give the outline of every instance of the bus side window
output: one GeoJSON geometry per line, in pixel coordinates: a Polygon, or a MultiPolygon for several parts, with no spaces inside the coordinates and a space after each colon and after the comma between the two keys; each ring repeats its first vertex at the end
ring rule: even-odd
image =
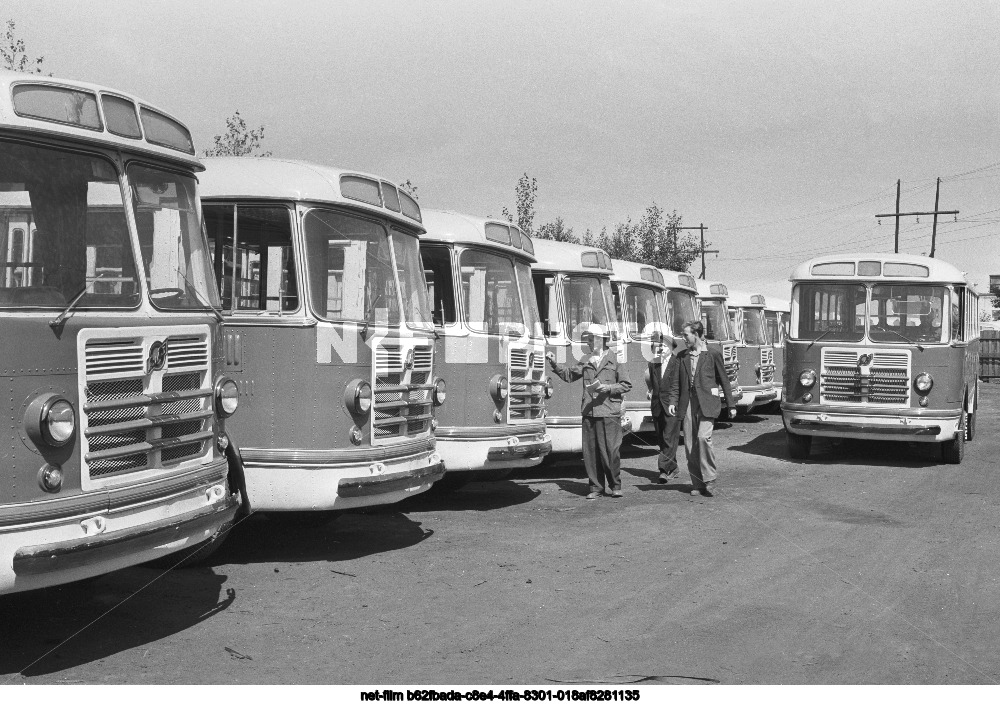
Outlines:
{"type": "Polygon", "coordinates": [[[967,302],[965,294],[966,290],[962,287],[955,287],[951,302],[951,338],[954,340],[965,340],[966,336],[964,334],[967,327],[966,321],[967,317],[967,302]]]}
{"type": "Polygon", "coordinates": [[[223,310],[232,310],[232,300],[233,245],[232,241],[235,221],[235,206],[229,205],[204,205],[203,210],[210,252],[214,266],[215,276],[219,286],[223,310]]]}
{"type": "Polygon", "coordinates": [[[421,244],[420,253],[428,284],[428,297],[431,303],[433,323],[438,326],[457,323],[457,319],[450,252],[449,247],[434,246],[421,244]]]}
{"type": "Polygon", "coordinates": [[[236,242],[234,268],[235,295],[234,310],[272,312],[295,311],[298,307],[298,296],[292,245],[291,221],[288,210],[282,207],[241,207],[237,208],[236,242]]]}
{"type": "Polygon", "coordinates": [[[540,312],[543,318],[543,329],[546,337],[552,337],[559,334],[559,318],[555,293],[555,276],[532,272],[532,279],[536,297],[540,312]]]}

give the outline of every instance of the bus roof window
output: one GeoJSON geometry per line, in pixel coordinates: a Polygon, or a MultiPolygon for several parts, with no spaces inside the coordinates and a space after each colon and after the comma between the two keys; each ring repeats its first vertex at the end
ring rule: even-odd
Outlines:
{"type": "Polygon", "coordinates": [[[811,274],[815,276],[854,276],[855,272],[855,262],[833,262],[812,265],[811,274]]]}
{"type": "Polygon", "coordinates": [[[404,215],[418,222],[422,222],[421,212],[419,206],[416,201],[404,192],[400,191],[398,193],[400,199],[402,212],[404,215]]]}
{"type": "Polygon", "coordinates": [[[930,275],[929,268],[923,265],[894,262],[885,262],[883,269],[883,274],[887,277],[911,277],[928,278],[930,275]]]}
{"type": "Polygon", "coordinates": [[[386,208],[399,213],[401,210],[398,192],[396,188],[391,184],[382,181],[382,195],[386,208]]]}
{"type": "Polygon", "coordinates": [[[377,206],[382,206],[382,199],[379,186],[379,182],[364,177],[348,175],[344,175],[340,177],[340,186],[342,197],[355,200],[377,206]]]}
{"type": "Polygon", "coordinates": [[[140,119],[148,142],[194,155],[195,151],[190,132],[180,123],[158,112],[143,106],[140,110],[140,119]]]}
{"type": "Polygon", "coordinates": [[[137,139],[142,137],[135,105],[132,101],[114,95],[102,95],[102,106],[107,125],[108,131],[113,134],[128,138],[137,139]]]}
{"type": "Polygon", "coordinates": [[[14,85],[12,92],[13,105],[16,114],[23,117],[28,117],[71,125],[87,129],[99,131],[103,128],[97,106],[96,95],[86,91],[50,85],[28,84],[14,85]]]}

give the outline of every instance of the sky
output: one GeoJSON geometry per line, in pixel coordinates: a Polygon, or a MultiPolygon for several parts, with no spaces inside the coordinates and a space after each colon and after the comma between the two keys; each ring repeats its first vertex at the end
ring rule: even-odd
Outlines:
{"type": "MultiPolygon", "coordinates": [[[[421,206],[499,217],[504,206],[514,212],[514,186],[523,172],[538,180],[535,226],[559,217],[579,235],[640,217],[650,203],[681,214],[685,226],[705,224],[710,248],[721,252],[707,257],[707,276],[736,288],[787,297],[792,267],[818,253],[893,250],[894,221],[874,214],[894,212],[897,179],[902,181],[901,211],[933,211],[936,177],[942,177],[939,209],[961,211],[939,223],[937,256],[961,268],[984,290],[990,274],[1000,274],[1000,2],[910,0],[811,1],[545,2],[453,0],[326,2],[128,2],[120,0],[5,2],[31,57],[43,54],[45,71],[133,92],[188,124],[200,149],[208,148],[237,109],[251,127],[265,125],[264,147],[280,157],[309,160],[416,184],[421,206]]],[[[930,253],[931,217],[901,219],[901,252],[930,253]]]]}

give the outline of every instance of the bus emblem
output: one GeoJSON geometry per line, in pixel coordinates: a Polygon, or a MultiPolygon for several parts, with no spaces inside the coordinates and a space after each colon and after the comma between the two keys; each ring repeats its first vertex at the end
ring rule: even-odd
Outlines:
{"type": "Polygon", "coordinates": [[[873,354],[863,354],[859,357],[858,364],[859,367],[868,367],[871,363],[873,359],[873,354]]]}
{"type": "Polygon", "coordinates": [[[414,365],[414,350],[412,349],[408,350],[405,362],[405,369],[412,369],[414,365]]]}
{"type": "Polygon", "coordinates": [[[161,370],[165,365],[167,353],[167,346],[165,342],[155,341],[150,347],[147,359],[147,373],[157,370],[161,370]]]}

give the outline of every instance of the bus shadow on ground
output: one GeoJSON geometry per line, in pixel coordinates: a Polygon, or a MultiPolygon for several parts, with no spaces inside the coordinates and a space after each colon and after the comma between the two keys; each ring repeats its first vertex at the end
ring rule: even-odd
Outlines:
{"type": "Polygon", "coordinates": [[[328,521],[320,525],[302,525],[266,515],[254,515],[233,529],[225,543],[207,562],[211,565],[268,563],[273,562],[335,562],[352,560],[375,554],[404,549],[422,542],[432,535],[434,531],[421,528],[421,523],[408,519],[395,505],[391,511],[381,513],[347,512],[332,516],[328,521]]]}
{"type": "Polygon", "coordinates": [[[730,450],[757,456],[775,458],[802,465],[835,463],[844,465],[875,466],[927,467],[941,464],[940,451],[936,443],[923,443],[872,441],[853,439],[842,439],[814,438],[809,457],[805,459],[792,459],[787,450],[786,433],[783,429],[755,436],[745,444],[728,446],[730,450]]]}
{"type": "MultiPolygon", "coordinates": [[[[407,513],[437,511],[492,511],[527,503],[539,496],[540,492],[527,486],[506,480],[499,481],[481,481],[471,482],[454,491],[436,491],[432,489],[393,505],[391,509],[407,513]]],[[[372,513],[380,508],[371,508],[372,513]]]]}
{"type": "Polygon", "coordinates": [[[4,614],[0,634],[0,684],[23,682],[23,678],[53,674],[145,645],[183,631],[229,608],[236,601],[236,590],[222,588],[228,577],[205,567],[169,570],[137,566],[86,581],[0,597],[0,613],[4,614]]]}

